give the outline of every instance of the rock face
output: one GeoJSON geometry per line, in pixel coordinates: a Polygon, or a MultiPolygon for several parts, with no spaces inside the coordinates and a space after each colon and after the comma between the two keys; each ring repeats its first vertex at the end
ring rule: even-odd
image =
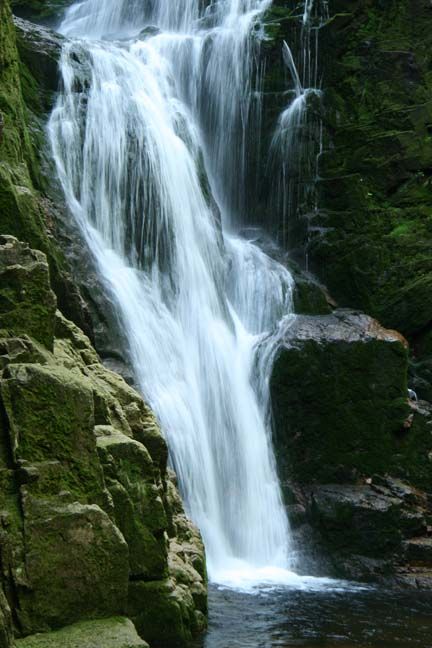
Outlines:
{"type": "Polygon", "coordinates": [[[431,587],[432,563],[428,549],[432,498],[428,495],[432,490],[432,408],[426,403],[414,403],[407,398],[407,378],[408,355],[406,342],[400,334],[384,329],[373,319],[358,312],[337,310],[331,316],[299,316],[287,327],[271,378],[271,390],[275,424],[275,443],[279,469],[291,521],[296,530],[298,547],[303,559],[315,552],[327,563],[311,568],[349,578],[372,579],[392,578],[395,582],[431,587]],[[415,554],[422,557],[416,563],[415,554]]]}
{"type": "Polygon", "coordinates": [[[318,317],[298,316],[288,328],[273,370],[271,385],[277,442],[286,465],[282,474],[304,482],[314,479],[322,481],[336,479],[339,471],[349,464],[351,469],[370,474],[387,468],[409,412],[406,381],[407,349],[401,336],[380,327],[377,322],[364,315],[349,311],[336,311],[331,315],[318,317]]]}
{"type": "MultiPolygon", "coordinates": [[[[127,614],[134,621],[140,636],[151,641],[184,643],[205,626],[206,604],[206,576],[204,552],[199,533],[185,516],[172,473],[167,470],[167,449],[153,414],[140,397],[123,379],[103,366],[85,334],[55,310],[55,298],[50,288],[46,257],[11,237],[2,237],[0,248],[0,267],[17,294],[24,296],[26,317],[12,318],[9,303],[2,300],[0,347],[1,356],[0,393],[2,417],[0,431],[0,550],[2,557],[0,613],[3,619],[4,646],[11,645],[12,626],[17,637],[64,627],[88,619],[91,623],[47,635],[44,645],[39,638],[23,639],[22,646],[91,646],[98,627],[93,620],[127,614]],[[37,306],[47,303],[51,307],[44,310],[45,321],[41,324],[37,306]]],[[[116,641],[112,638],[103,645],[121,648],[141,645],[130,621],[124,621],[116,641]]]]}
{"type": "Polygon", "coordinates": [[[51,103],[51,98],[49,93],[54,93],[58,90],[59,78],[58,62],[61,55],[61,51],[64,40],[59,34],[48,29],[18,17],[14,17],[14,22],[17,32],[17,39],[21,61],[25,64],[33,77],[36,81],[41,95],[45,94],[44,99],[44,103],[49,107],[51,103]]]}
{"type": "Polygon", "coordinates": [[[20,244],[12,237],[0,235],[0,328],[12,330],[18,334],[23,333],[29,334],[52,351],[54,334],[54,316],[56,308],[56,298],[50,287],[48,263],[43,253],[29,249],[28,245],[20,244]]]}
{"type": "MultiPolygon", "coordinates": [[[[304,199],[290,214],[288,245],[293,252],[307,257],[309,266],[325,284],[341,306],[361,309],[379,319],[384,325],[401,331],[412,342],[413,360],[410,370],[410,383],[422,398],[432,400],[432,305],[429,297],[432,284],[432,234],[431,223],[432,185],[431,181],[432,151],[430,144],[432,115],[430,74],[432,43],[430,25],[432,10],[429,0],[345,1],[314,2],[324,17],[327,6],[328,15],[319,31],[319,78],[322,91],[320,106],[310,104],[308,124],[301,130],[304,143],[312,139],[312,151],[319,154],[316,165],[301,167],[297,175],[293,171],[291,195],[295,197],[306,181],[312,183],[316,201],[304,199]],[[317,116],[324,128],[314,131],[311,125],[317,116]]],[[[278,116],[287,103],[287,91],[292,88],[292,81],[281,56],[283,40],[290,44],[296,64],[302,67],[301,11],[297,0],[274,0],[265,18],[266,39],[263,50],[266,58],[263,141],[271,141],[278,116]]],[[[270,203],[274,186],[270,177],[263,188],[263,204],[270,203]]],[[[282,215],[266,210],[266,221],[275,223],[275,230],[281,229],[282,215]]]]}
{"type": "MultiPolygon", "coordinates": [[[[68,264],[60,248],[53,239],[51,232],[54,208],[51,201],[42,193],[48,183],[42,168],[47,163],[43,158],[47,146],[44,127],[52,102],[56,73],[55,53],[59,47],[59,39],[48,32],[21,20],[17,38],[8,0],[1,0],[0,5],[0,195],[1,233],[14,236],[46,254],[50,270],[51,282],[60,307],[65,315],[77,322],[84,331],[91,335],[91,324],[85,305],[71,278],[68,264]],[[21,60],[17,48],[17,42],[20,48],[21,60]]],[[[39,6],[46,3],[34,2],[39,6]]]]}

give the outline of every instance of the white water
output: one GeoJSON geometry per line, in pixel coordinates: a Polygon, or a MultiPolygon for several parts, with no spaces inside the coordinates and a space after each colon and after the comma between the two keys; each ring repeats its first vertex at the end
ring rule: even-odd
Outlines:
{"type": "Polygon", "coordinates": [[[102,276],[115,301],[129,344],[129,352],[141,389],[159,417],[188,511],[201,530],[206,544],[210,579],[218,582],[259,581],[264,573],[284,582],[288,578],[290,533],[277,478],[268,422],[268,381],[278,324],[291,310],[292,278],[286,269],[236,232],[246,214],[241,213],[247,137],[251,124],[251,101],[253,44],[249,36],[254,22],[271,0],[232,0],[216,3],[204,14],[199,12],[200,0],[161,0],[153,2],[118,0],[86,0],[70,7],[61,26],[62,33],[72,38],[63,48],[61,67],[64,87],[50,121],[49,132],[55,161],[68,206],[82,229],[102,276]],[[150,24],[158,28],[141,33],[150,24]]]}
{"type": "Polygon", "coordinates": [[[300,213],[307,221],[304,244],[306,249],[306,270],[307,268],[307,246],[311,232],[315,229],[310,224],[318,209],[314,184],[318,176],[318,157],[322,149],[322,123],[317,107],[321,99],[321,91],[318,71],[319,55],[319,33],[328,18],[328,0],[304,0],[303,14],[299,16],[300,28],[300,46],[297,55],[297,65],[289,44],[284,41],[282,49],[283,60],[293,83],[288,92],[289,101],[286,107],[280,114],[271,143],[269,163],[272,179],[275,210],[280,216],[282,223],[282,238],[285,246],[290,246],[289,233],[300,213]]]}

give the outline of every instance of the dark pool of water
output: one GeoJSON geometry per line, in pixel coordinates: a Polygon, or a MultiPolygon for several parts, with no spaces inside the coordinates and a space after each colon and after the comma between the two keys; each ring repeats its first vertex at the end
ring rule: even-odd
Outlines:
{"type": "Polygon", "coordinates": [[[403,648],[407,647],[432,648],[432,594],[427,592],[398,592],[382,589],[327,591],[307,591],[285,590],[248,594],[210,587],[210,616],[208,633],[193,648],[278,648],[296,646],[311,648],[319,647],[332,648],[403,648]]]}

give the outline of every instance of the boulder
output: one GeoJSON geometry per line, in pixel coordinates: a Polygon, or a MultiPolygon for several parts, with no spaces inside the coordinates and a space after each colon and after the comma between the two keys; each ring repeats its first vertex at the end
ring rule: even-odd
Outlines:
{"type": "Polygon", "coordinates": [[[432,585],[432,554],[429,522],[432,514],[432,501],[428,494],[397,478],[375,475],[370,478],[359,480],[354,484],[312,484],[307,485],[291,484],[291,501],[296,502],[288,507],[288,514],[295,508],[303,511],[292,526],[295,550],[299,563],[299,568],[318,575],[332,575],[336,577],[364,581],[378,581],[389,585],[430,589],[432,585]]]}
{"type": "Polygon", "coordinates": [[[337,310],[333,314],[324,316],[298,316],[289,322],[281,340],[281,345],[274,364],[270,385],[274,419],[276,453],[282,481],[289,479],[303,483],[318,482],[325,483],[355,479],[356,475],[386,472],[396,457],[400,436],[404,434],[404,424],[409,414],[407,395],[407,344],[400,334],[383,328],[372,318],[354,311],[337,310]]]}
{"type": "Polygon", "coordinates": [[[140,578],[148,580],[167,577],[167,543],[165,533],[167,526],[167,518],[160,491],[155,482],[154,469],[151,458],[144,445],[107,426],[100,426],[97,441],[98,449],[106,480],[114,505],[114,513],[117,526],[122,532],[129,546],[130,576],[135,579],[140,578]]]}
{"type": "Polygon", "coordinates": [[[144,582],[131,582],[129,587],[128,608],[128,614],[133,621],[139,633],[147,638],[150,643],[157,642],[164,646],[187,645],[191,640],[193,635],[205,627],[205,618],[202,612],[196,610],[192,595],[187,586],[183,585],[176,585],[174,580],[168,579],[164,581],[144,582]]]}

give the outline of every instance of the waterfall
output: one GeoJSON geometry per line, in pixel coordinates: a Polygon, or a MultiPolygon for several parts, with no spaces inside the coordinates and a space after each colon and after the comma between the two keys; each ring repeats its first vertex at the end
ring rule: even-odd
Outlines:
{"type": "Polygon", "coordinates": [[[280,321],[292,312],[292,278],[287,269],[265,254],[253,241],[241,236],[242,214],[248,133],[253,128],[252,89],[254,48],[259,45],[251,35],[256,22],[271,0],[227,0],[210,3],[206,9],[202,0],[85,0],[69,7],[59,31],[69,37],[61,56],[62,89],[48,127],[56,167],[69,210],[78,223],[117,308],[140,389],[157,414],[168,445],[187,510],[200,529],[206,546],[210,579],[219,582],[236,582],[241,579],[279,578],[290,565],[289,528],[277,478],[269,421],[269,375],[280,321]]]}
{"type": "Polygon", "coordinates": [[[306,220],[305,228],[306,266],[307,268],[307,247],[313,227],[310,223],[317,211],[315,183],[318,176],[317,161],[322,148],[322,124],[320,113],[321,94],[319,75],[319,32],[328,18],[328,0],[304,0],[303,14],[299,17],[300,43],[297,66],[290,46],[284,41],[282,49],[282,58],[292,80],[292,88],[289,92],[289,103],[280,115],[271,141],[269,165],[273,181],[274,209],[280,216],[283,243],[285,247],[291,247],[290,233],[298,216],[296,212],[300,211],[306,220]]]}

